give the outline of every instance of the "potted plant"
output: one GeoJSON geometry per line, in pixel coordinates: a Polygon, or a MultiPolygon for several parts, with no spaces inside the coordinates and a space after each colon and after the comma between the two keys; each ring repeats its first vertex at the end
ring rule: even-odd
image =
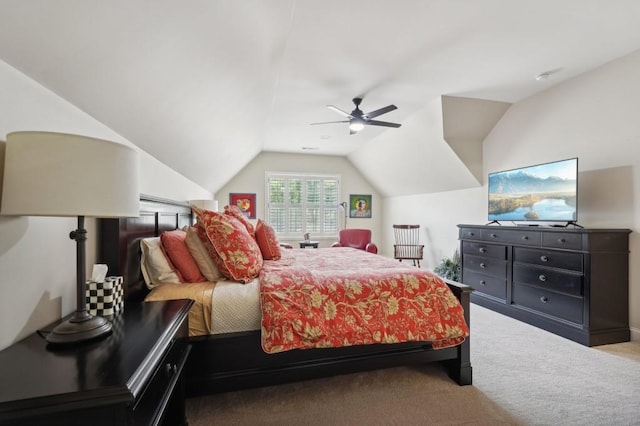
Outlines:
{"type": "Polygon", "coordinates": [[[441,277],[452,281],[459,282],[461,275],[461,264],[459,252],[457,248],[451,258],[447,257],[443,258],[441,262],[434,268],[434,272],[441,277]]]}

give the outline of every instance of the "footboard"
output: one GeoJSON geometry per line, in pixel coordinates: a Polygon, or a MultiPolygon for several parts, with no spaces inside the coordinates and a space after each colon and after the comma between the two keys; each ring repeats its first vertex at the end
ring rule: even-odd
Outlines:
{"type": "MultiPolygon", "coordinates": [[[[449,376],[460,385],[472,385],[472,368],[470,360],[470,345],[471,331],[470,332],[470,336],[460,345],[455,348],[457,351],[457,356],[453,359],[446,361],[449,376]]],[[[470,315],[470,296],[473,290],[470,286],[460,283],[444,279],[447,284],[463,307],[465,320],[471,330],[470,315]]]]}
{"type": "MultiPolygon", "coordinates": [[[[416,342],[393,344],[381,344],[335,348],[295,350],[274,354],[267,354],[262,351],[259,331],[198,337],[190,339],[193,350],[188,360],[187,371],[187,391],[190,396],[257,387],[362,371],[406,365],[441,362],[447,370],[449,376],[460,385],[472,385],[472,369],[470,361],[470,345],[468,337],[461,345],[439,350],[433,350],[430,343],[416,342]]],[[[454,282],[447,282],[456,297],[460,300],[465,312],[465,319],[469,325],[469,308],[471,287],[454,282]]]]}

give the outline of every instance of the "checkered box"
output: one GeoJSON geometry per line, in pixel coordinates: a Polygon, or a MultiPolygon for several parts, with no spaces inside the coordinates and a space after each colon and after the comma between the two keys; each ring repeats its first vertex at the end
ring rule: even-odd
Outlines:
{"type": "Polygon", "coordinates": [[[124,309],[123,277],[119,276],[108,276],[103,283],[88,281],[86,291],[86,306],[88,311],[91,315],[108,316],[114,316],[124,309]]]}

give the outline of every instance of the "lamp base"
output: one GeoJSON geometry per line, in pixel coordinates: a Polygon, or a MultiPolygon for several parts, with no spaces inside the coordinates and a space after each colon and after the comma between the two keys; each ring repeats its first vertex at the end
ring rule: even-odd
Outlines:
{"type": "Polygon", "coordinates": [[[46,337],[47,342],[56,345],[67,345],[97,339],[111,334],[112,330],[111,322],[102,317],[89,315],[86,311],[76,311],[72,317],[56,326],[46,337]]]}

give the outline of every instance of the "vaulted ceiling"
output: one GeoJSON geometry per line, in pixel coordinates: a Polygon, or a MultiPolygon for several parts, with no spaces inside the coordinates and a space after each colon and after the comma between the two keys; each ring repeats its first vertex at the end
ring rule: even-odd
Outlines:
{"type": "Polygon", "coordinates": [[[287,152],[346,156],[385,195],[438,191],[478,184],[478,145],[490,127],[484,122],[469,136],[462,125],[474,115],[472,106],[443,107],[440,96],[498,101],[507,105],[640,48],[640,3],[636,0],[539,0],[534,2],[519,0],[191,0],[1,0],[0,59],[72,103],[175,170],[214,193],[262,151],[287,152]],[[370,127],[350,137],[346,124],[309,125],[313,122],[341,120],[326,104],[351,112],[355,95],[364,97],[361,108],[367,112],[393,103],[399,108],[377,119],[402,123],[400,128],[370,127]],[[412,170],[419,175],[418,184],[406,185],[412,170]],[[536,81],[535,75],[553,70],[549,78],[536,81]]]}

